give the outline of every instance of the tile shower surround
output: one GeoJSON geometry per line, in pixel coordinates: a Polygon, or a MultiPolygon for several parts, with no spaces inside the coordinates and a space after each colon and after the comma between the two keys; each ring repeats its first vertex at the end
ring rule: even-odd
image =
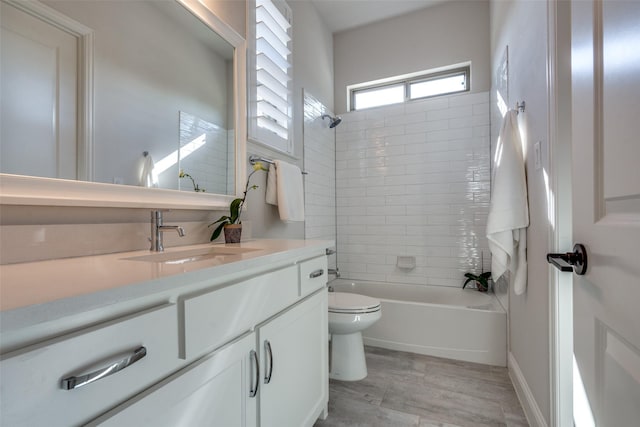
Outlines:
{"type": "Polygon", "coordinates": [[[490,257],[485,232],[490,196],[490,145],[489,92],[441,97],[399,105],[388,106],[344,114],[342,124],[336,128],[336,185],[338,228],[338,264],[343,278],[443,286],[461,286],[464,272],[479,271],[483,252],[485,272],[490,266],[490,257]],[[416,268],[408,270],[396,267],[397,256],[416,256],[416,268]]]}
{"type": "MultiPolygon", "coordinates": [[[[335,134],[334,130],[328,127],[328,121],[321,118],[323,114],[331,114],[322,103],[306,91],[304,97],[304,118],[303,127],[304,149],[304,170],[309,173],[304,176],[305,184],[305,239],[313,239],[336,240],[335,157],[334,142],[335,134]]],[[[328,260],[330,268],[336,268],[336,255],[331,255],[328,260]]]]}

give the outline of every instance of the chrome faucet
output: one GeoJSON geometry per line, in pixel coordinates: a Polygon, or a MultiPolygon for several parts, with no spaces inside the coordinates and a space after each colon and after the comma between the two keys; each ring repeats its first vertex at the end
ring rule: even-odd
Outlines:
{"type": "Polygon", "coordinates": [[[175,230],[178,234],[181,237],[185,236],[185,232],[183,228],[184,227],[172,225],[163,225],[163,210],[156,210],[151,212],[151,246],[150,250],[153,251],[160,252],[164,251],[163,242],[163,233],[168,230],[175,230]]]}

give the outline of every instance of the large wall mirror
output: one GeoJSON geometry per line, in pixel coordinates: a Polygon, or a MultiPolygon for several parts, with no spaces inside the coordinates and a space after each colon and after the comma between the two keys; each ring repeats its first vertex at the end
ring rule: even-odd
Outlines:
{"type": "Polygon", "coordinates": [[[90,0],[45,0],[39,1],[1,0],[2,34],[2,126],[0,162],[2,203],[164,207],[207,208],[225,204],[237,193],[244,176],[245,102],[245,40],[198,0],[150,0],[128,1],[90,0]]]}

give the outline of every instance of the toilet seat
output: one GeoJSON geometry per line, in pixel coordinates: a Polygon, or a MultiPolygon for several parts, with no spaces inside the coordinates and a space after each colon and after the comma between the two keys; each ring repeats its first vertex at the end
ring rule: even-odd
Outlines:
{"type": "Polygon", "coordinates": [[[342,292],[328,292],[328,311],[332,313],[358,314],[369,313],[380,311],[381,307],[381,304],[379,300],[364,295],[342,292]]]}

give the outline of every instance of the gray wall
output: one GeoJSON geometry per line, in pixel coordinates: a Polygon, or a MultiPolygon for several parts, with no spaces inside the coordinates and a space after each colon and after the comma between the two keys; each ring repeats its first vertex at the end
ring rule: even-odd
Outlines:
{"type": "MultiPolygon", "coordinates": [[[[517,297],[511,290],[509,294],[509,339],[511,356],[520,369],[542,415],[549,424],[550,415],[549,378],[549,305],[548,268],[545,258],[549,246],[548,239],[550,228],[548,217],[548,202],[543,173],[549,170],[547,156],[549,126],[547,116],[546,49],[547,3],[540,1],[515,0],[511,1],[491,1],[491,52],[492,68],[495,73],[507,45],[509,52],[509,99],[505,100],[512,109],[517,101],[526,101],[526,111],[519,118],[523,138],[526,142],[526,162],[530,216],[530,226],[527,234],[528,284],[526,293],[517,297]],[[542,169],[535,170],[533,158],[533,143],[541,140],[542,156],[542,169]]],[[[495,84],[492,93],[492,147],[495,148],[501,122],[501,116],[496,109],[495,84]]]]}
{"type": "Polygon", "coordinates": [[[452,1],[400,16],[339,33],[334,35],[334,67],[335,89],[334,96],[336,113],[346,112],[346,87],[350,85],[449,65],[468,61],[472,62],[471,92],[489,91],[490,85],[490,65],[489,42],[489,2],[482,0],[477,1],[452,1]]]}
{"type": "Polygon", "coordinates": [[[220,18],[237,32],[244,36],[246,33],[246,0],[202,0],[202,2],[220,18]]]}

